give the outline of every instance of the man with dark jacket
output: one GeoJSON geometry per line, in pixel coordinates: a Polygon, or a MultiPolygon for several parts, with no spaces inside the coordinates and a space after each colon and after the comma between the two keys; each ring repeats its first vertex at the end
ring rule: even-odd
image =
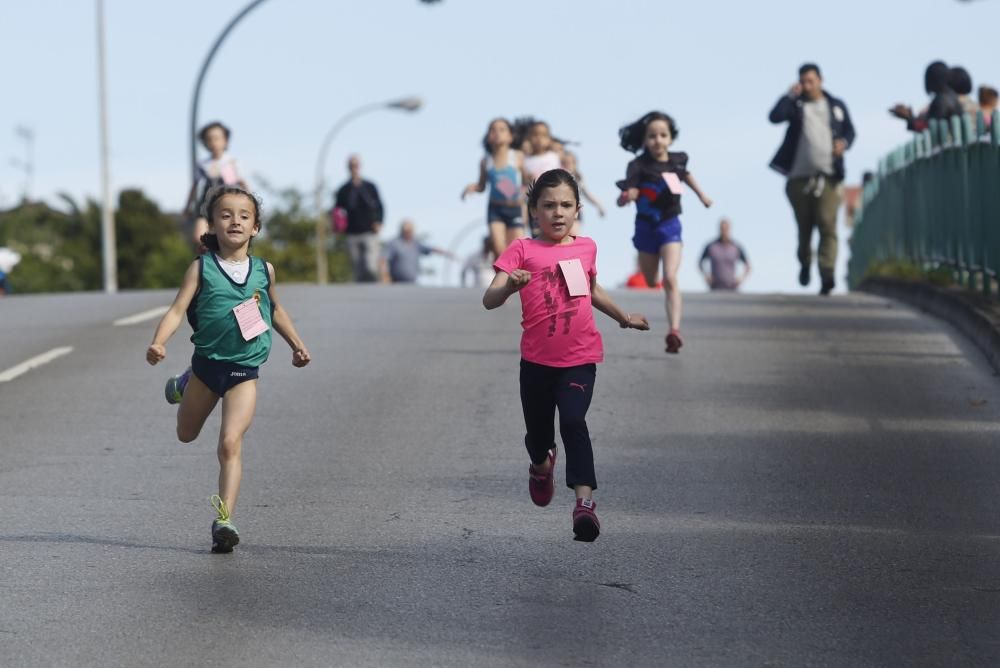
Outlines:
{"type": "Polygon", "coordinates": [[[353,269],[354,281],[359,282],[375,282],[378,278],[378,265],[380,253],[380,247],[378,235],[383,222],[383,207],[376,186],[369,181],[362,179],[360,158],[356,155],[351,155],[348,161],[350,178],[336,193],[335,207],[343,209],[346,215],[347,223],[345,238],[353,269]]]}
{"type": "Polygon", "coordinates": [[[798,224],[798,257],[800,264],[799,283],[804,286],[809,285],[812,260],[812,237],[814,227],[819,229],[818,265],[821,278],[821,295],[829,295],[835,285],[834,276],[837,253],[837,215],[842,195],[841,185],[845,174],[843,155],[855,140],[855,132],[846,105],[823,89],[821,73],[817,65],[808,62],[799,68],[799,81],[781,98],[770,112],[769,119],[772,123],[789,123],[785,138],[769,166],[787,177],[786,192],[798,224]]]}

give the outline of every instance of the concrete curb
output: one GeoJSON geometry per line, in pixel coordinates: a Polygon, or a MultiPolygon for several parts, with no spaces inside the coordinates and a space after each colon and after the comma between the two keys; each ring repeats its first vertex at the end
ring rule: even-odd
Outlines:
{"type": "Polygon", "coordinates": [[[951,324],[981,349],[994,371],[1000,374],[1000,307],[980,296],[958,289],[941,288],[929,284],[888,278],[872,278],[862,281],[859,290],[900,301],[942,319],[951,324]]]}

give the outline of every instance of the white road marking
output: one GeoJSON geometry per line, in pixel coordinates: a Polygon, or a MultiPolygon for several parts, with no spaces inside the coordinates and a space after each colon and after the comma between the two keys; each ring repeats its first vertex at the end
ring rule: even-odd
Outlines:
{"type": "Polygon", "coordinates": [[[169,306],[161,306],[126,317],[117,320],[113,322],[113,326],[127,326],[143,322],[163,315],[169,310],[169,306]]]}
{"type": "Polygon", "coordinates": [[[0,383],[10,381],[18,377],[34,368],[41,366],[73,351],[73,347],[58,347],[29,359],[0,373],[0,383]]]}

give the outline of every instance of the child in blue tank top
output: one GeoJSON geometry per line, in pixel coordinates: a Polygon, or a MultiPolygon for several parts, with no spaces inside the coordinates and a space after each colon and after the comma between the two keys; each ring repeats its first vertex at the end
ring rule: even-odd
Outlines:
{"type": "Polygon", "coordinates": [[[482,143],[487,155],[481,160],[478,181],[467,186],[463,191],[461,199],[474,192],[482,193],[489,188],[487,215],[487,222],[493,251],[498,257],[512,241],[525,235],[523,191],[522,182],[523,154],[512,147],[513,127],[504,117],[492,120],[482,143]]]}
{"type": "Polygon", "coordinates": [[[212,526],[213,552],[231,552],[239,540],[239,533],[230,518],[237,501],[242,474],[241,442],[250,425],[256,408],[258,367],[267,359],[271,346],[271,327],[284,338],[293,351],[292,365],[303,368],[311,359],[290,318],[276,298],[274,268],[264,260],[249,255],[250,240],[261,230],[260,205],[254,196],[238,186],[223,186],[210,193],[204,213],[210,226],[202,241],[211,252],[198,258],[188,268],[174,302],[160,322],[145,357],[152,366],[166,358],[165,344],[177,329],[186,313],[194,333],[191,338],[196,347],[189,370],[167,382],[168,402],[179,404],[177,415],[177,437],[182,442],[192,442],[221,398],[224,406],[218,445],[220,468],[218,493],[211,498],[218,515],[212,526]]]}

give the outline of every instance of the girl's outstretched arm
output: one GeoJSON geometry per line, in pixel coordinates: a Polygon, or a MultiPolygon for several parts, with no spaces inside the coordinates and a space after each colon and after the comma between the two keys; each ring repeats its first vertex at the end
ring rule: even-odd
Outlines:
{"type": "Polygon", "coordinates": [[[468,185],[463,191],[461,198],[463,201],[467,195],[474,193],[481,193],[485,191],[487,182],[486,161],[484,157],[480,163],[479,177],[477,182],[468,185]]]}
{"type": "Polygon", "coordinates": [[[153,340],[147,350],[146,357],[148,363],[154,365],[166,358],[165,344],[174,333],[180,324],[198,288],[200,268],[200,260],[195,260],[189,267],[182,280],[181,286],[171,306],[158,324],[153,340]]]}
{"type": "Polygon", "coordinates": [[[640,313],[627,313],[618,306],[598,283],[594,277],[591,281],[591,296],[593,306],[619,323],[619,327],[641,330],[649,330],[648,320],[640,313]]]}
{"type": "Polygon", "coordinates": [[[703,205],[707,208],[711,207],[713,200],[705,195],[702,191],[691,173],[687,172],[685,175],[683,180],[699,198],[703,205]]]}
{"type": "Polygon", "coordinates": [[[267,268],[270,279],[270,286],[268,290],[268,294],[274,309],[272,321],[275,330],[287,343],[293,351],[292,364],[297,367],[303,367],[311,361],[311,357],[302,340],[299,336],[289,315],[277,299],[275,286],[276,282],[274,267],[267,262],[267,268]]]}
{"type": "Polygon", "coordinates": [[[498,271],[491,284],[484,293],[483,304],[487,310],[492,310],[504,304],[508,297],[519,290],[531,280],[531,273],[521,269],[515,269],[509,274],[502,271],[498,271]]]}
{"type": "Polygon", "coordinates": [[[617,204],[621,207],[626,206],[630,203],[638,200],[639,194],[639,189],[634,187],[622,190],[617,200],[617,204]]]}

